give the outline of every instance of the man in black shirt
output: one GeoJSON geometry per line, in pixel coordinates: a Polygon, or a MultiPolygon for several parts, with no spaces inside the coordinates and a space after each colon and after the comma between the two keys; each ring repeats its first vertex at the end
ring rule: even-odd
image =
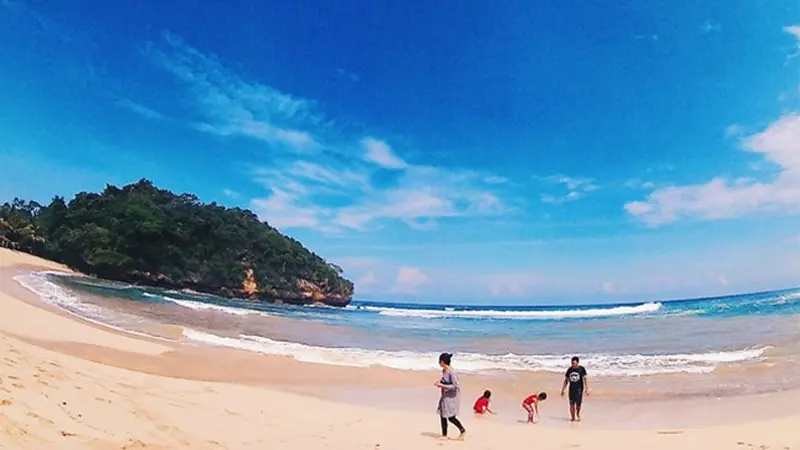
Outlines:
{"type": "Polygon", "coordinates": [[[576,356],[571,359],[571,366],[567,369],[560,396],[564,396],[568,384],[569,386],[569,396],[571,421],[580,421],[580,414],[583,395],[585,390],[587,397],[589,394],[589,389],[587,377],[587,373],[584,367],[579,364],[579,358],[576,356]]]}

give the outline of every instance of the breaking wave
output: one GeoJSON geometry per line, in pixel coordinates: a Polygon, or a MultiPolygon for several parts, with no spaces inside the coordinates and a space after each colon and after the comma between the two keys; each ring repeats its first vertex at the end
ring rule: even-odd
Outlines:
{"type": "MultiPolygon", "coordinates": [[[[226,337],[184,327],[183,336],[189,340],[205,344],[240,349],[264,354],[286,356],[305,362],[357,367],[380,366],[404,370],[430,370],[439,354],[431,352],[372,350],[356,348],[329,348],[275,340],[260,336],[244,335],[237,337],[226,337]]],[[[684,354],[643,355],[639,354],[597,354],[585,356],[583,360],[587,366],[592,368],[592,373],[601,376],[633,376],[675,373],[709,373],[714,371],[719,364],[758,360],[769,347],[738,350],[684,354]]],[[[571,355],[519,355],[511,353],[500,355],[491,355],[476,353],[458,353],[457,357],[459,370],[471,372],[502,371],[533,371],[562,372],[571,355]]]]}
{"type": "Polygon", "coordinates": [[[455,318],[536,320],[580,318],[593,318],[619,316],[652,313],[659,311],[663,305],[657,302],[637,305],[629,305],[609,307],[577,308],[529,310],[507,310],[489,309],[457,310],[453,308],[441,309],[412,309],[372,306],[366,306],[350,307],[373,312],[384,316],[426,318],[455,318]]]}

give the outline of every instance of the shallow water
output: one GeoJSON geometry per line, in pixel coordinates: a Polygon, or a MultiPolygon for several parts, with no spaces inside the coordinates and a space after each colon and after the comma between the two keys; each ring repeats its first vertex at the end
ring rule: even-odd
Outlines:
{"type": "Polygon", "coordinates": [[[800,359],[800,290],[670,302],[644,302],[639,304],[543,307],[469,307],[358,303],[343,309],[315,306],[299,307],[230,300],[209,296],[131,286],[89,278],[30,272],[14,278],[46,300],[84,318],[118,328],[159,335],[159,324],[180,325],[185,340],[270,354],[290,356],[302,361],[352,366],[380,365],[403,370],[431,370],[440,351],[454,352],[459,370],[525,382],[532,375],[563,372],[572,354],[579,354],[590,375],[603,381],[594,387],[616,397],[647,398],[701,394],[715,396],[781,390],[800,386],[800,376],[792,368],[800,359]]]}

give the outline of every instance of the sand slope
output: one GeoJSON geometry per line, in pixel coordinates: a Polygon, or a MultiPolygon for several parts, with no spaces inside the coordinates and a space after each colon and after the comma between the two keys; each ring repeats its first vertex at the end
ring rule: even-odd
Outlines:
{"type": "MultiPolygon", "coordinates": [[[[687,430],[589,430],[578,425],[563,430],[464,417],[469,432],[466,442],[442,442],[437,439],[438,417],[432,412],[428,414],[340,404],[289,393],[246,386],[165,378],[97,364],[46,349],[48,342],[69,341],[96,344],[135,353],[153,355],[169,350],[169,346],[112,333],[25,303],[8,294],[8,286],[0,286],[0,449],[241,449],[431,449],[446,448],[483,449],[525,447],[544,449],[800,449],[800,403],[796,414],[774,420],[687,430]]],[[[0,268],[24,264],[58,270],[58,265],[19,253],[0,249],[0,268]]],[[[768,408],[769,404],[751,403],[744,408],[768,408]]]]}

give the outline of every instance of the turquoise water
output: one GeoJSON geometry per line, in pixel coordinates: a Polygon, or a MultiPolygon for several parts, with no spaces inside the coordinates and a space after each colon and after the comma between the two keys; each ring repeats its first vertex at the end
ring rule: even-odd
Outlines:
{"type": "MultiPolygon", "coordinates": [[[[142,323],[158,323],[183,325],[183,339],[198,343],[237,348],[265,354],[287,355],[303,361],[352,366],[381,365],[402,370],[430,370],[438,352],[455,352],[459,369],[470,372],[561,372],[571,355],[578,354],[594,376],[605,377],[642,377],[686,374],[728,376],[741,386],[751,380],[753,386],[764,386],[763,377],[775,377],[780,368],[800,361],[797,345],[800,334],[800,289],[714,298],[664,302],[648,301],[634,304],[530,307],[427,305],[357,302],[344,309],[315,306],[273,305],[117,284],[84,277],[67,277],[41,273],[26,273],[15,279],[52,303],[82,317],[116,327],[142,331],[142,323]],[[750,380],[756,372],[762,379],[750,380]]],[[[798,384],[794,379],[769,379],[771,388],[793,387],[798,384]]]]}

